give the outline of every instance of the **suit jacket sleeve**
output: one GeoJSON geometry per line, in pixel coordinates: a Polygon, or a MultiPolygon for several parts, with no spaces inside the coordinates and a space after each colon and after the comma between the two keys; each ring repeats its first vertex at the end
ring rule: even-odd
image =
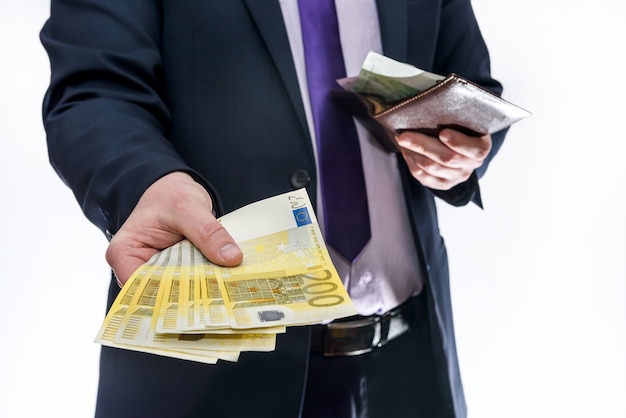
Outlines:
{"type": "Polygon", "coordinates": [[[108,235],[114,234],[128,216],[147,187],[163,175],[176,170],[186,171],[200,179],[199,175],[186,165],[167,138],[170,119],[164,95],[160,46],[159,8],[154,1],[122,1],[102,2],[95,0],[79,1],[52,1],[50,17],[39,35],[49,56],[51,67],[51,82],[43,102],[43,115],[51,164],[62,179],[72,189],[87,218],[108,235]]]}

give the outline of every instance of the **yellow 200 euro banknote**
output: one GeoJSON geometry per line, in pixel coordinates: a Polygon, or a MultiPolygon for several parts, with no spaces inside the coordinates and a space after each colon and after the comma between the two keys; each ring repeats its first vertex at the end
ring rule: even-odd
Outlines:
{"type": "Polygon", "coordinates": [[[239,351],[269,351],[274,349],[276,333],[285,332],[285,327],[323,322],[356,314],[355,309],[331,261],[305,188],[250,204],[218,219],[243,249],[244,259],[240,266],[229,268],[211,264],[189,241],[184,240],[160,252],[136,271],[123,288],[103,323],[95,342],[107,345],[199,361],[211,363],[221,359],[235,361],[239,351]]]}

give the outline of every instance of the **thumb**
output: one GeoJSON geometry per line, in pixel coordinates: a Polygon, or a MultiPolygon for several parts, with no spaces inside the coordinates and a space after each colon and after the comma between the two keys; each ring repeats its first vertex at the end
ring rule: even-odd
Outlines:
{"type": "Polygon", "coordinates": [[[243,253],[230,234],[214,216],[203,211],[195,216],[192,215],[187,217],[181,218],[178,229],[194,246],[200,250],[207,259],[213,263],[223,266],[231,267],[240,264],[243,259],[243,253]]]}
{"type": "Polygon", "coordinates": [[[137,269],[163,248],[174,244],[186,236],[192,244],[198,248],[209,261],[222,266],[232,267],[240,264],[243,259],[243,253],[232,237],[220,223],[211,215],[202,228],[191,228],[188,232],[172,236],[171,241],[166,243],[161,241],[160,245],[148,244],[124,230],[114,236],[106,251],[105,257],[113,271],[120,287],[126,282],[137,269]]]}
{"type": "Polygon", "coordinates": [[[243,259],[243,253],[232,237],[224,227],[214,217],[213,220],[209,220],[203,228],[196,228],[185,235],[203,254],[208,260],[218,265],[230,267],[235,266],[241,263],[243,259]]]}

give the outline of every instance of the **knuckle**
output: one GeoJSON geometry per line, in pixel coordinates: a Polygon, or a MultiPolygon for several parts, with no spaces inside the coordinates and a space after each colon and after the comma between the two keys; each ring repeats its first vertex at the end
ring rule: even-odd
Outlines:
{"type": "Polygon", "coordinates": [[[411,150],[419,154],[424,155],[425,155],[427,151],[425,146],[424,145],[424,144],[419,143],[415,143],[410,146],[411,150]]]}
{"type": "Polygon", "coordinates": [[[431,161],[427,161],[422,164],[422,169],[427,172],[432,174],[436,173],[441,172],[441,166],[437,162],[431,161]]]}
{"type": "Polygon", "coordinates": [[[416,139],[408,136],[400,137],[399,145],[404,148],[415,153],[424,155],[427,151],[425,144],[423,142],[416,139]]]}
{"type": "Polygon", "coordinates": [[[105,252],[105,259],[109,266],[113,267],[120,253],[120,245],[119,240],[113,237],[108,246],[105,252]]]}
{"type": "Polygon", "coordinates": [[[412,175],[416,178],[419,178],[423,176],[424,175],[424,171],[422,169],[418,168],[413,168],[411,171],[412,175]]]}
{"type": "Polygon", "coordinates": [[[174,190],[170,195],[170,200],[174,210],[174,213],[184,213],[193,204],[194,198],[188,193],[183,193],[182,191],[174,190]]]}
{"type": "Polygon", "coordinates": [[[458,166],[461,162],[461,158],[458,154],[449,152],[451,153],[443,153],[440,157],[441,163],[446,166],[458,166]]]}
{"type": "Polygon", "coordinates": [[[488,155],[490,152],[491,148],[489,146],[488,148],[480,149],[476,151],[476,159],[480,160],[478,161],[483,161],[488,155]]]}
{"type": "Polygon", "coordinates": [[[206,202],[200,199],[198,195],[187,193],[175,193],[170,196],[170,207],[167,213],[174,216],[174,219],[169,219],[174,222],[177,223],[185,219],[192,219],[198,217],[198,213],[202,213],[206,210],[207,213],[212,213],[210,206],[208,209],[206,202]]]}

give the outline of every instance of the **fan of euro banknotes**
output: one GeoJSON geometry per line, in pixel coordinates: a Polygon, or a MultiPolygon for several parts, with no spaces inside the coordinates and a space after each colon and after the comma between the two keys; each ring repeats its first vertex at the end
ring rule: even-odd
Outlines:
{"type": "Polygon", "coordinates": [[[301,189],[250,204],[219,219],[243,250],[244,260],[240,266],[228,268],[212,264],[189,241],[184,240],[158,253],[136,271],[120,291],[94,341],[103,345],[212,364],[220,360],[237,361],[242,351],[273,351],[276,344],[276,334],[286,332],[286,327],[313,324],[353,315],[356,311],[330,259],[306,190],[301,189]]]}

